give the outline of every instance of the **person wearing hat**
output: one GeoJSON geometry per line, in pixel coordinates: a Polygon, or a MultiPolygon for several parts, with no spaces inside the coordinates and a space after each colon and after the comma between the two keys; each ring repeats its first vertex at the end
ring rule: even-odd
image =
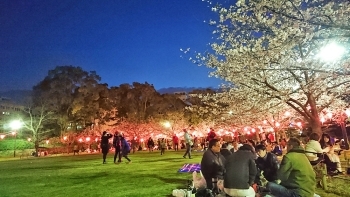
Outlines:
{"type": "Polygon", "coordinates": [[[109,140],[112,136],[113,135],[107,132],[108,131],[103,131],[101,138],[101,147],[103,155],[103,164],[106,164],[106,157],[108,153],[109,149],[109,140]]]}

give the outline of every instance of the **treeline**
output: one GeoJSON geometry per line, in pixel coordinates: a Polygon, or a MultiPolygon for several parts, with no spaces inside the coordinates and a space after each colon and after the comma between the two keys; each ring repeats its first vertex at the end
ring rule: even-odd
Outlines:
{"type": "MultiPolygon", "coordinates": [[[[33,88],[33,95],[29,114],[35,115],[38,119],[40,113],[47,114],[42,121],[41,130],[49,131],[49,135],[56,136],[61,135],[69,130],[74,132],[78,132],[88,128],[92,128],[96,129],[105,126],[114,126],[123,122],[127,122],[137,124],[143,124],[152,121],[162,121],[170,119],[175,115],[177,119],[182,119],[187,125],[196,124],[201,122],[201,117],[185,110],[187,106],[196,105],[204,105],[198,97],[188,97],[182,100],[179,95],[171,94],[161,94],[157,92],[152,84],[135,82],[131,84],[122,84],[118,86],[108,87],[108,84],[100,83],[101,77],[94,71],[89,72],[85,71],[80,67],[68,66],[57,66],[54,70],[50,70],[47,76],[33,88]]],[[[208,88],[204,90],[194,90],[188,94],[212,94],[216,92],[208,88]]],[[[38,130],[32,133],[36,133],[41,132],[38,130]]]]}

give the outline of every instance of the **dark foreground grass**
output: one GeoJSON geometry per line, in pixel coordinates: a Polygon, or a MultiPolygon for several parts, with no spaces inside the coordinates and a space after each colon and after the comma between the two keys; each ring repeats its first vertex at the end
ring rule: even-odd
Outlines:
{"type": "MultiPolygon", "coordinates": [[[[110,152],[108,156],[108,164],[102,164],[102,155],[98,154],[82,155],[75,156],[69,155],[38,158],[7,160],[0,161],[0,197],[14,197],[21,196],[49,197],[72,196],[77,197],[100,196],[107,197],[111,196],[120,197],[135,197],[133,196],[152,197],[160,196],[162,197],[171,196],[172,190],[178,188],[185,188],[188,179],[191,179],[191,174],[183,173],[178,173],[177,170],[185,163],[199,163],[202,157],[202,153],[194,153],[194,159],[182,159],[183,152],[178,152],[168,151],[165,155],[161,156],[159,152],[147,153],[149,152],[139,152],[135,154],[129,154],[132,160],[131,164],[122,163],[118,165],[113,164],[113,156],[110,152]]],[[[349,196],[348,181],[338,180],[333,179],[330,188],[331,192],[335,191],[338,195],[325,192],[319,188],[315,192],[323,197],[330,197],[349,196]]]]}
{"type": "Polygon", "coordinates": [[[132,160],[131,164],[122,163],[118,165],[113,164],[113,155],[109,153],[107,164],[102,164],[102,155],[98,154],[71,156],[61,156],[41,158],[34,158],[18,160],[0,161],[0,197],[31,196],[42,197],[61,196],[105,196],[103,197],[113,196],[120,197],[125,196],[129,197],[138,196],[171,196],[172,190],[178,188],[185,188],[187,180],[191,178],[191,174],[183,173],[176,172],[185,162],[198,163],[201,158],[201,154],[195,155],[191,160],[182,158],[183,152],[176,153],[172,152],[167,152],[162,156],[157,152],[150,153],[146,152],[139,152],[135,154],[129,154],[132,160]]]}

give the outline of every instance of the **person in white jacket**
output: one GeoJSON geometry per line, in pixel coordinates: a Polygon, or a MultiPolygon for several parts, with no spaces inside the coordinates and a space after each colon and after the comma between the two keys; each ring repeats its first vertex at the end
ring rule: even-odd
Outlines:
{"type": "MultiPolygon", "coordinates": [[[[319,134],[315,133],[311,133],[309,137],[309,141],[306,145],[305,148],[306,154],[309,160],[312,161],[316,161],[320,159],[317,155],[316,153],[324,153],[329,151],[330,150],[325,150],[321,148],[321,146],[319,142],[319,138],[320,138],[319,134]]],[[[326,149],[328,149],[327,147],[326,149]]]]}

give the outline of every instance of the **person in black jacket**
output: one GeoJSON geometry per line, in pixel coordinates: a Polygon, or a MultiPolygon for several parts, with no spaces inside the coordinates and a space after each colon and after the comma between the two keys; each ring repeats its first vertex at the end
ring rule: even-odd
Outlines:
{"type": "Polygon", "coordinates": [[[274,154],[266,151],[266,149],[265,145],[260,144],[255,147],[256,152],[258,156],[256,163],[258,170],[263,171],[263,175],[268,181],[273,182],[277,180],[277,171],[279,168],[279,163],[277,159],[277,156],[274,154]]]}
{"type": "Polygon", "coordinates": [[[120,133],[116,131],[114,135],[113,142],[113,146],[115,149],[114,159],[114,163],[116,163],[116,159],[118,156],[118,164],[121,163],[121,156],[122,158],[121,151],[121,138],[120,140],[121,136],[120,133]]]}
{"type": "Polygon", "coordinates": [[[107,132],[108,131],[103,131],[101,138],[101,147],[103,155],[103,164],[106,164],[106,157],[108,153],[109,149],[109,140],[113,135],[107,132]]]}
{"type": "Polygon", "coordinates": [[[149,152],[153,151],[154,145],[155,145],[153,140],[150,136],[147,142],[147,144],[149,151],[149,152]]]}
{"type": "Polygon", "coordinates": [[[232,154],[232,152],[227,148],[228,144],[227,143],[223,143],[225,144],[222,144],[221,149],[220,151],[221,155],[225,157],[225,159],[228,159],[226,158],[232,154]]]}
{"type": "Polygon", "coordinates": [[[209,141],[209,146],[208,150],[204,153],[201,162],[201,170],[204,177],[206,181],[208,189],[212,189],[215,193],[217,190],[217,181],[219,180],[223,180],[223,178],[225,170],[225,158],[220,154],[220,150],[221,146],[218,140],[216,139],[211,139],[213,140],[209,141]]]}
{"type": "Polygon", "coordinates": [[[255,197],[255,191],[252,186],[256,177],[257,171],[256,165],[254,160],[255,156],[253,152],[254,151],[252,146],[248,144],[245,144],[239,148],[239,150],[228,157],[225,166],[226,172],[224,176],[224,192],[230,196],[236,196],[255,197]]]}

